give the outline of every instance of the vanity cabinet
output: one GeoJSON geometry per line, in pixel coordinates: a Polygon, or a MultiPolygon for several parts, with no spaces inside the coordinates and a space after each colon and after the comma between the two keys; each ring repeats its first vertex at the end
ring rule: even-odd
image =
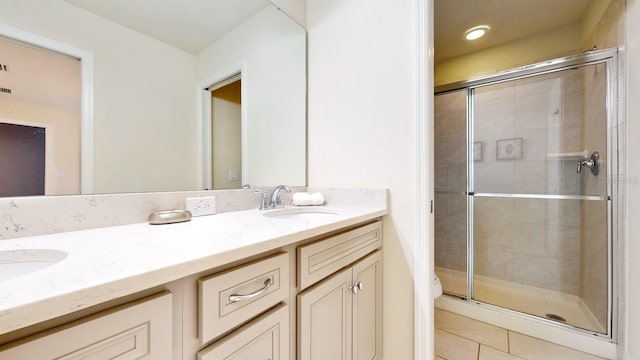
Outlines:
{"type": "Polygon", "coordinates": [[[122,360],[251,360],[258,359],[281,360],[373,360],[381,358],[382,284],[382,229],[381,220],[292,243],[196,273],[137,293],[114,299],[61,317],[48,320],[5,336],[5,344],[0,346],[0,360],[32,359],[83,360],[117,359],[122,360]]]}
{"type": "Polygon", "coordinates": [[[289,297],[289,253],[283,253],[207,277],[198,281],[199,304],[198,317],[200,340],[202,345],[218,337],[226,332],[260,314],[289,297]]]}
{"type": "Polygon", "coordinates": [[[165,292],[160,294],[108,310],[96,314],[24,339],[3,346],[0,350],[0,360],[34,359],[43,360],[90,360],[107,359],[130,360],[138,359],[161,360],[172,360],[172,293],[165,292]]]}
{"type": "MultiPolygon", "coordinates": [[[[215,360],[250,360],[257,359],[290,360],[290,309],[288,303],[291,287],[290,272],[291,254],[285,250],[281,252],[204,277],[197,280],[197,344],[186,352],[182,359],[215,360]]],[[[184,309],[188,312],[193,309],[184,309]]]]}
{"type": "Polygon", "coordinates": [[[253,360],[257,359],[282,360],[289,360],[289,309],[287,305],[282,305],[248,324],[198,353],[197,360],[253,360]]]}
{"type": "Polygon", "coordinates": [[[382,262],[381,253],[378,249],[381,245],[381,223],[377,222],[310,245],[298,248],[299,273],[313,273],[311,265],[304,268],[304,264],[314,263],[323,265],[316,268],[324,272],[331,268],[336,273],[322,279],[299,278],[299,284],[316,283],[297,295],[298,360],[372,360],[381,358],[382,304],[382,262]],[[336,248],[347,248],[337,252],[336,248]],[[368,255],[366,250],[375,251],[368,255]]]}
{"type": "Polygon", "coordinates": [[[379,251],[352,266],[332,276],[299,295],[297,299],[298,310],[299,360],[321,360],[380,359],[381,353],[381,259],[379,251]]]}

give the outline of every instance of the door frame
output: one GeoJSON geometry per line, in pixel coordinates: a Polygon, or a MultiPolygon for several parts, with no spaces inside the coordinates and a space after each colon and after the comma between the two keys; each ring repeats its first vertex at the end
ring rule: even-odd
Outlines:
{"type": "MultiPolygon", "coordinates": [[[[198,189],[205,190],[212,190],[213,181],[212,176],[212,136],[211,88],[219,84],[222,85],[228,80],[236,77],[243,82],[243,90],[246,79],[246,64],[243,62],[235,64],[232,64],[225,69],[201,81],[198,85],[197,90],[197,107],[198,111],[197,118],[197,133],[200,134],[197,138],[197,173],[198,189]]],[[[247,114],[246,100],[247,101],[246,91],[241,90],[241,152],[242,159],[241,180],[246,179],[248,174],[247,161],[247,128],[246,124],[247,114]]]]}

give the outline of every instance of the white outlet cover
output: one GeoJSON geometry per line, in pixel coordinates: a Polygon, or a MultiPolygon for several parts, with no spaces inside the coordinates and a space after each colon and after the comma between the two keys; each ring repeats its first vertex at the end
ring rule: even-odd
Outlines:
{"type": "Polygon", "coordinates": [[[186,210],[189,210],[194,217],[199,216],[211,215],[215,214],[215,196],[209,196],[207,197],[202,197],[186,198],[185,200],[186,210]]]}

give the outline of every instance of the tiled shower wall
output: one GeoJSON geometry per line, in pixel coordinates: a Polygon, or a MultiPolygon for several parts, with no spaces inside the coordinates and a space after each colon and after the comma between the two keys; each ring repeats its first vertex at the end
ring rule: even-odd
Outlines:
{"type": "MultiPolygon", "coordinates": [[[[474,106],[475,113],[474,142],[482,149],[474,163],[475,193],[590,195],[605,195],[605,171],[595,178],[587,168],[579,175],[576,170],[577,156],[565,158],[556,155],[597,150],[606,158],[603,90],[590,81],[603,70],[601,65],[576,69],[489,86],[476,89],[474,106]],[[514,159],[500,159],[496,142],[514,138],[521,146],[521,153],[514,159]]],[[[552,290],[583,297],[603,325],[606,319],[606,206],[603,202],[571,200],[476,197],[474,215],[474,266],[475,274],[506,281],[552,290]]],[[[436,216],[436,266],[462,271],[466,270],[466,203],[464,194],[466,182],[466,144],[464,139],[466,108],[466,92],[460,92],[436,96],[435,136],[436,200],[436,216]]]]}
{"type": "MultiPolygon", "coordinates": [[[[580,176],[576,172],[576,162],[555,158],[551,154],[583,151],[580,139],[582,114],[581,77],[577,70],[556,74],[544,75],[480,88],[476,90],[474,142],[482,142],[483,152],[482,159],[474,162],[475,191],[483,193],[550,194],[580,194],[580,176]],[[514,159],[501,159],[497,150],[497,142],[512,138],[521,145],[521,153],[514,159]]],[[[517,283],[578,295],[580,283],[580,201],[475,197],[474,221],[475,269],[476,274],[517,283]]]]}
{"type": "MultiPolygon", "coordinates": [[[[579,69],[559,74],[551,74],[476,89],[474,143],[480,143],[482,153],[474,163],[475,192],[485,193],[582,194],[580,180],[582,176],[575,173],[576,161],[548,158],[549,153],[583,152],[581,133],[583,77],[579,69]],[[498,159],[497,142],[506,139],[519,139],[522,145],[521,154],[517,159],[498,159]]],[[[476,197],[474,232],[475,238],[475,273],[480,275],[579,295],[580,231],[580,201],[570,201],[476,197]]],[[[447,216],[439,216],[436,223],[437,265],[464,271],[466,252],[465,232],[466,204],[460,192],[464,192],[466,181],[466,148],[465,141],[466,97],[464,92],[438,96],[436,103],[436,190],[447,191],[437,195],[437,211],[447,216]]]]}

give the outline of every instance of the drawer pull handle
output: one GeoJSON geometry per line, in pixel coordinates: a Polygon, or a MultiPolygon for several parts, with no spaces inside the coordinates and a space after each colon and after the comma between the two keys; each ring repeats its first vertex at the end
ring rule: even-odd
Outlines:
{"type": "Polygon", "coordinates": [[[259,296],[269,289],[273,284],[273,279],[269,278],[264,281],[264,287],[250,294],[242,295],[233,294],[228,297],[229,302],[236,302],[248,300],[256,297],[259,296]]]}

